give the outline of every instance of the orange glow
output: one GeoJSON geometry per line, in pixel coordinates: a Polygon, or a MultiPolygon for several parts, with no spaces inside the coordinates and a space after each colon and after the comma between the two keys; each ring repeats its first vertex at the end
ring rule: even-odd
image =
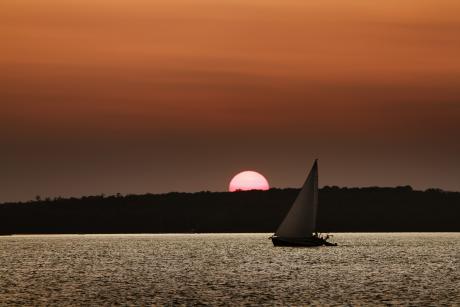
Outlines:
{"type": "Polygon", "coordinates": [[[97,130],[103,133],[118,129],[117,117],[123,117],[126,133],[150,135],[175,130],[179,121],[198,133],[209,131],[228,133],[234,129],[234,121],[238,120],[240,132],[255,128],[265,132],[275,125],[283,134],[295,129],[299,122],[309,122],[328,135],[359,133],[385,133],[389,129],[414,133],[419,131],[417,120],[433,114],[432,109],[442,104],[436,112],[436,123],[452,125],[460,121],[456,107],[458,96],[460,66],[459,19],[460,1],[453,0],[351,1],[328,0],[319,2],[288,0],[157,1],[138,0],[130,1],[97,0],[65,1],[5,0],[0,5],[0,38],[5,48],[0,49],[0,91],[2,107],[0,122],[5,122],[12,129],[31,134],[37,133],[33,126],[41,126],[48,133],[55,133],[55,126],[65,125],[59,130],[68,135],[80,130],[81,117],[85,118],[86,132],[97,130]],[[402,108],[400,120],[395,120],[389,125],[387,112],[394,109],[394,105],[402,108]],[[423,114],[415,119],[408,110],[421,105],[423,114]],[[372,129],[360,129],[362,121],[372,129]],[[306,121],[304,113],[311,114],[306,121]]]}
{"type": "Polygon", "coordinates": [[[0,0],[0,170],[0,194],[7,199],[29,199],[38,194],[99,194],[101,181],[107,185],[106,193],[140,191],[166,192],[172,190],[226,190],[226,174],[242,165],[251,165],[277,175],[274,186],[294,186],[304,175],[303,163],[316,157],[326,160],[324,172],[331,181],[324,184],[353,185],[374,185],[412,184],[416,187],[439,187],[458,191],[460,174],[460,59],[460,0],[327,0],[321,1],[279,0],[0,0]],[[192,174],[205,172],[199,179],[192,174]],[[375,169],[376,165],[383,167],[379,174],[375,169]]]}

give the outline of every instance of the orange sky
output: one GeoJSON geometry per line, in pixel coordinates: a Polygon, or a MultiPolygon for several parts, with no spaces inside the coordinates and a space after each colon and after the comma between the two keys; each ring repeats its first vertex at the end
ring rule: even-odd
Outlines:
{"type": "Polygon", "coordinates": [[[32,199],[36,194],[55,196],[109,193],[224,190],[233,174],[246,168],[259,170],[275,186],[299,186],[314,156],[320,158],[321,184],[356,185],[386,185],[411,184],[416,188],[437,187],[460,191],[460,2],[441,0],[314,1],[188,0],[149,1],[69,0],[3,0],[0,4],[0,144],[2,148],[0,155],[0,200],[32,199]]]}

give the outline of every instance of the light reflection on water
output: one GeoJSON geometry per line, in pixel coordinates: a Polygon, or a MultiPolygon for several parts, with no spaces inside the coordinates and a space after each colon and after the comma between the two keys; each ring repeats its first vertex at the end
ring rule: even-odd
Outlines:
{"type": "Polygon", "coordinates": [[[69,235],[47,236],[12,236],[0,237],[0,305],[95,305],[130,304],[135,305],[196,304],[221,305],[264,304],[269,305],[346,304],[361,305],[365,304],[458,305],[460,301],[460,233],[387,233],[383,234],[335,234],[333,241],[339,243],[339,247],[301,248],[274,248],[268,238],[269,234],[201,234],[179,235],[69,235]]]}

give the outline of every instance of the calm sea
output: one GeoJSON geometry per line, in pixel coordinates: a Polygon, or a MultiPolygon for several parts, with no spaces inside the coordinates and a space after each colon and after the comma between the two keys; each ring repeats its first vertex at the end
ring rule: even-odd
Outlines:
{"type": "Polygon", "coordinates": [[[460,306],[460,233],[391,233],[387,234],[336,234],[332,240],[339,243],[339,247],[297,248],[273,247],[267,234],[201,234],[179,235],[93,235],[13,236],[0,237],[0,305],[7,305],[170,305],[174,304],[237,305],[341,305],[398,304],[419,306],[430,305],[449,305],[460,306]]]}

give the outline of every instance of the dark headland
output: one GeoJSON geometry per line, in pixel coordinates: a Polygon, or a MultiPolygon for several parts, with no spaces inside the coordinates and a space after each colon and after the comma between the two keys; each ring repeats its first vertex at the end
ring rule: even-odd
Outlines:
{"type": "MultiPolygon", "coordinates": [[[[299,189],[272,189],[268,191],[178,193],[137,195],[91,196],[79,198],[57,198],[18,203],[0,203],[0,234],[134,233],[174,233],[211,232],[273,232],[284,216],[298,193],[299,189]]],[[[325,187],[320,190],[320,206],[318,214],[318,232],[460,232],[460,193],[431,189],[424,191],[415,191],[409,186],[392,188],[351,188],[325,187]]]]}

